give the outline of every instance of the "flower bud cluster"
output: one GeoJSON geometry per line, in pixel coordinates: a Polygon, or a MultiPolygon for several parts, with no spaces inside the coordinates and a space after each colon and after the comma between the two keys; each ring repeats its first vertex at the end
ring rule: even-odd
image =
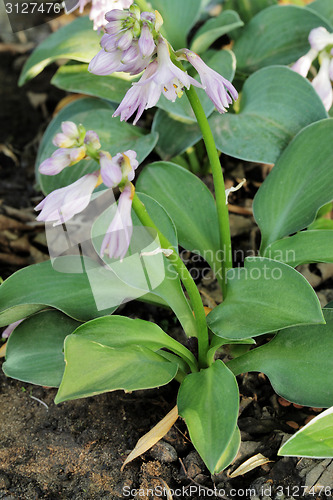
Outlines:
{"type": "Polygon", "coordinates": [[[108,22],[105,27],[105,34],[102,36],[101,43],[102,50],[90,61],[89,69],[92,73],[100,75],[105,75],[120,71],[129,73],[133,75],[137,74],[144,70],[149,63],[151,58],[156,51],[156,41],[161,24],[159,13],[145,12],[141,13],[137,6],[133,4],[128,11],[115,9],[107,13],[105,17],[108,22]]]}
{"type": "Polygon", "coordinates": [[[98,136],[93,130],[86,131],[82,125],[77,125],[70,121],[66,121],[61,124],[62,132],[55,135],[52,142],[58,149],[53,153],[51,157],[43,161],[39,168],[40,173],[47,175],[55,175],[59,173],[65,168],[73,165],[85,158],[90,157],[94,158],[101,146],[98,136]]]}
{"type": "Polygon", "coordinates": [[[333,77],[333,33],[329,33],[326,28],[322,27],[312,29],[309,35],[310,50],[303,56],[298,59],[291,68],[306,78],[310,70],[312,63],[317,57],[318,59],[320,67],[318,72],[311,82],[322,101],[327,112],[331,107],[333,103],[333,91],[332,87],[333,77]]]}
{"type": "Polygon", "coordinates": [[[184,88],[189,89],[190,85],[203,88],[220,113],[224,113],[231,103],[238,98],[238,93],[231,83],[206,65],[198,55],[186,48],[176,53],[172,51],[166,39],[159,33],[159,29],[163,22],[162,18],[158,12],[140,12],[135,4],[127,11],[114,10],[106,14],[106,18],[109,22],[105,28],[106,33],[101,40],[102,50],[90,61],[89,71],[98,75],[106,75],[120,71],[127,72],[133,75],[145,70],[139,81],[133,84],[113,116],[120,116],[120,120],[127,120],[137,111],[133,124],[138,121],[144,110],[155,106],[162,94],[169,100],[173,101],[182,96],[184,88]],[[201,82],[197,81],[180,68],[177,61],[184,59],[192,64],[199,74],[201,82]]]}
{"type": "Polygon", "coordinates": [[[63,122],[61,126],[63,132],[56,134],[53,140],[53,144],[61,148],[54,152],[52,156],[43,162],[39,168],[40,172],[49,175],[54,175],[83,158],[89,157],[99,162],[99,168],[92,173],[83,176],[75,182],[65,187],[55,190],[45,197],[34,209],[41,211],[37,218],[38,221],[53,222],[54,227],[66,222],[82,211],[88,206],[94,189],[102,183],[108,188],[114,188],[118,186],[122,192],[119,199],[117,211],[109,227],[102,243],[101,258],[107,250],[110,258],[123,258],[127,253],[133,229],[131,215],[132,200],[134,195],[134,187],[131,183],[135,175],[135,170],[138,166],[135,151],[129,150],[112,157],[109,152],[102,151],[98,136],[94,131],[86,131],[82,125],[77,126],[72,122],[63,122]]]}

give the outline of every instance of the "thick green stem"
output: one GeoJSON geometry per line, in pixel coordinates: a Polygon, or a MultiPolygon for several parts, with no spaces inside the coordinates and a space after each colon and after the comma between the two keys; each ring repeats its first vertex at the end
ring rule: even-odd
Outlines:
{"type": "MultiPolygon", "coordinates": [[[[168,257],[174,266],[179,275],[182,282],[187,290],[194,313],[197,326],[198,350],[198,358],[200,367],[206,367],[207,365],[206,357],[209,345],[208,332],[205,313],[200,294],[187,268],[177,253],[173,251],[173,253],[168,257]]],[[[162,248],[174,250],[171,244],[165,236],[158,229],[150,217],[144,205],[136,194],[134,194],[132,206],[139,219],[145,227],[150,227],[156,230],[162,248]]]]}
{"type": "Polygon", "coordinates": [[[201,103],[193,86],[192,85],[186,93],[193,110],[202,133],[211,167],[213,176],[214,185],[217,209],[219,223],[220,243],[223,257],[222,268],[222,284],[223,296],[225,299],[227,291],[226,274],[228,269],[232,268],[232,254],[230,230],[228,207],[226,201],[224,179],[220,162],[213,135],[201,103]]]}

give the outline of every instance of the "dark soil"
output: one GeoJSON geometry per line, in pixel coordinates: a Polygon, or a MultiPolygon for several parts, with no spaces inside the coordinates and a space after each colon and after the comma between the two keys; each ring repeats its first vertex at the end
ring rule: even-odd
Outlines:
{"type": "MultiPolygon", "coordinates": [[[[212,478],[191,445],[184,423],[180,419],[163,440],[150,451],[120,471],[124,459],[140,437],[148,431],[172,409],[176,403],[177,383],[160,389],[129,394],[117,392],[65,403],[56,406],[53,402],[55,390],[35,386],[9,379],[0,373],[0,499],[50,499],[189,498],[210,498],[279,499],[305,496],[302,487],[312,481],[320,485],[320,477],[325,478],[323,486],[333,487],[333,474],[323,475],[333,467],[330,461],[309,460],[277,457],[276,453],[282,441],[305,423],[307,417],[318,414],[316,409],[298,408],[280,399],[274,393],[267,379],[261,373],[240,376],[241,412],[239,421],[243,442],[237,461],[226,471],[212,478]],[[269,462],[233,479],[227,475],[247,459],[260,452],[269,462]],[[321,474],[309,476],[319,462],[323,464],[321,474]],[[218,494],[211,491],[215,486],[218,494]]],[[[25,87],[18,89],[17,84],[19,73],[30,49],[17,51],[12,47],[7,53],[4,49],[9,39],[3,39],[0,74],[1,79],[0,162],[0,277],[5,278],[21,267],[46,259],[47,255],[43,242],[43,228],[34,222],[33,208],[42,197],[34,186],[34,162],[39,140],[58,102],[65,94],[48,84],[56,67],[51,67],[25,87]]],[[[225,159],[227,178],[233,181],[246,176],[249,180],[242,198],[236,200],[243,210],[241,214],[232,214],[232,231],[235,245],[246,251],[256,248],[257,232],[249,212],[253,195],[264,174],[262,166],[244,164],[225,159]]],[[[169,331],[180,332],[167,312],[151,307],[142,312],[139,305],[132,303],[121,313],[152,320],[157,315],[159,323],[169,331]]],[[[307,269],[309,281],[314,280],[324,305],[330,298],[331,271],[307,269]]],[[[211,275],[205,271],[198,280],[207,305],[211,307],[221,299],[211,275]]],[[[307,498],[329,498],[328,492],[321,494],[315,487],[307,498]]],[[[204,263],[195,262],[192,267],[205,267],[204,263]]],[[[14,38],[8,42],[17,44],[19,39],[14,38]]],[[[30,43],[29,37],[22,45],[30,43]]]]}

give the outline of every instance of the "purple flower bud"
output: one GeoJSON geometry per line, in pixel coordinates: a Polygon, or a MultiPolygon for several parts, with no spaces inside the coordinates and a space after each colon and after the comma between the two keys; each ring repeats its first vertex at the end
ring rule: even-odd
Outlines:
{"type": "Polygon", "coordinates": [[[106,186],[111,188],[115,187],[121,183],[123,175],[119,162],[119,157],[123,155],[119,154],[112,158],[108,152],[100,151],[100,157],[101,175],[103,182],[106,186]]]}
{"type": "MultiPolygon", "coordinates": [[[[105,18],[108,22],[117,21],[122,21],[126,19],[129,15],[129,13],[123,10],[117,9],[110,9],[110,11],[105,14],[105,18]]],[[[125,9],[129,7],[132,3],[132,1],[130,2],[128,1],[127,3],[129,4],[128,7],[122,7],[125,9]]]]}
{"type": "Polygon", "coordinates": [[[119,198],[117,211],[107,231],[102,243],[100,254],[102,258],[104,254],[107,250],[109,257],[122,260],[125,256],[128,250],[133,231],[133,225],[131,216],[132,198],[133,200],[134,191],[132,194],[132,187],[129,183],[125,187],[119,198]]]}
{"type": "Polygon", "coordinates": [[[202,86],[215,107],[220,113],[224,113],[232,102],[232,99],[237,100],[238,94],[236,90],[230,82],[208,66],[204,62],[197,54],[185,48],[183,52],[187,59],[197,71],[200,77],[202,84],[202,86]]]}
{"type": "Polygon", "coordinates": [[[87,131],[84,139],[84,143],[88,145],[97,150],[98,150],[102,147],[101,146],[98,135],[95,131],[91,130],[87,131]]]}
{"type": "Polygon", "coordinates": [[[156,47],[153,36],[147,24],[144,24],[142,28],[140,37],[138,43],[140,51],[143,57],[151,57],[156,47]]]}
{"type": "Polygon", "coordinates": [[[129,48],[132,42],[133,38],[133,34],[131,30],[126,30],[119,38],[117,44],[118,49],[123,50],[125,50],[129,48]]]}
{"type": "Polygon", "coordinates": [[[10,324],[2,333],[2,338],[8,338],[15,329],[25,318],[20,320],[19,320],[10,324]]]}
{"type": "Polygon", "coordinates": [[[63,188],[58,189],[52,192],[43,199],[35,208],[36,211],[41,210],[41,213],[37,216],[37,221],[54,222],[54,226],[61,224],[67,221],[77,214],[81,212],[86,208],[90,201],[92,193],[96,185],[99,173],[96,172],[92,174],[87,174],[72,184],[63,188]]]}
{"type": "Polygon", "coordinates": [[[156,18],[155,13],[151,12],[142,12],[140,17],[142,21],[146,21],[148,22],[155,23],[156,18]]]}
{"type": "Polygon", "coordinates": [[[120,51],[109,53],[102,49],[98,53],[91,61],[88,67],[88,71],[97,75],[108,75],[118,71],[122,71],[122,66],[121,60],[122,52],[120,51]]]}

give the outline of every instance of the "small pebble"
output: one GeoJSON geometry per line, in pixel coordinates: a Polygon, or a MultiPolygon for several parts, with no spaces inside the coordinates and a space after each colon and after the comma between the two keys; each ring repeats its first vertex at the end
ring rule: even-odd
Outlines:
{"type": "Polygon", "coordinates": [[[5,490],[9,488],[11,484],[11,482],[7,475],[2,472],[0,472],[0,489],[5,489],[5,490]]]}
{"type": "Polygon", "coordinates": [[[161,440],[153,446],[150,451],[150,456],[156,460],[158,460],[162,463],[170,463],[176,461],[178,457],[176,451],[173,446],[166,442],[162,440],[161,440]]]}

